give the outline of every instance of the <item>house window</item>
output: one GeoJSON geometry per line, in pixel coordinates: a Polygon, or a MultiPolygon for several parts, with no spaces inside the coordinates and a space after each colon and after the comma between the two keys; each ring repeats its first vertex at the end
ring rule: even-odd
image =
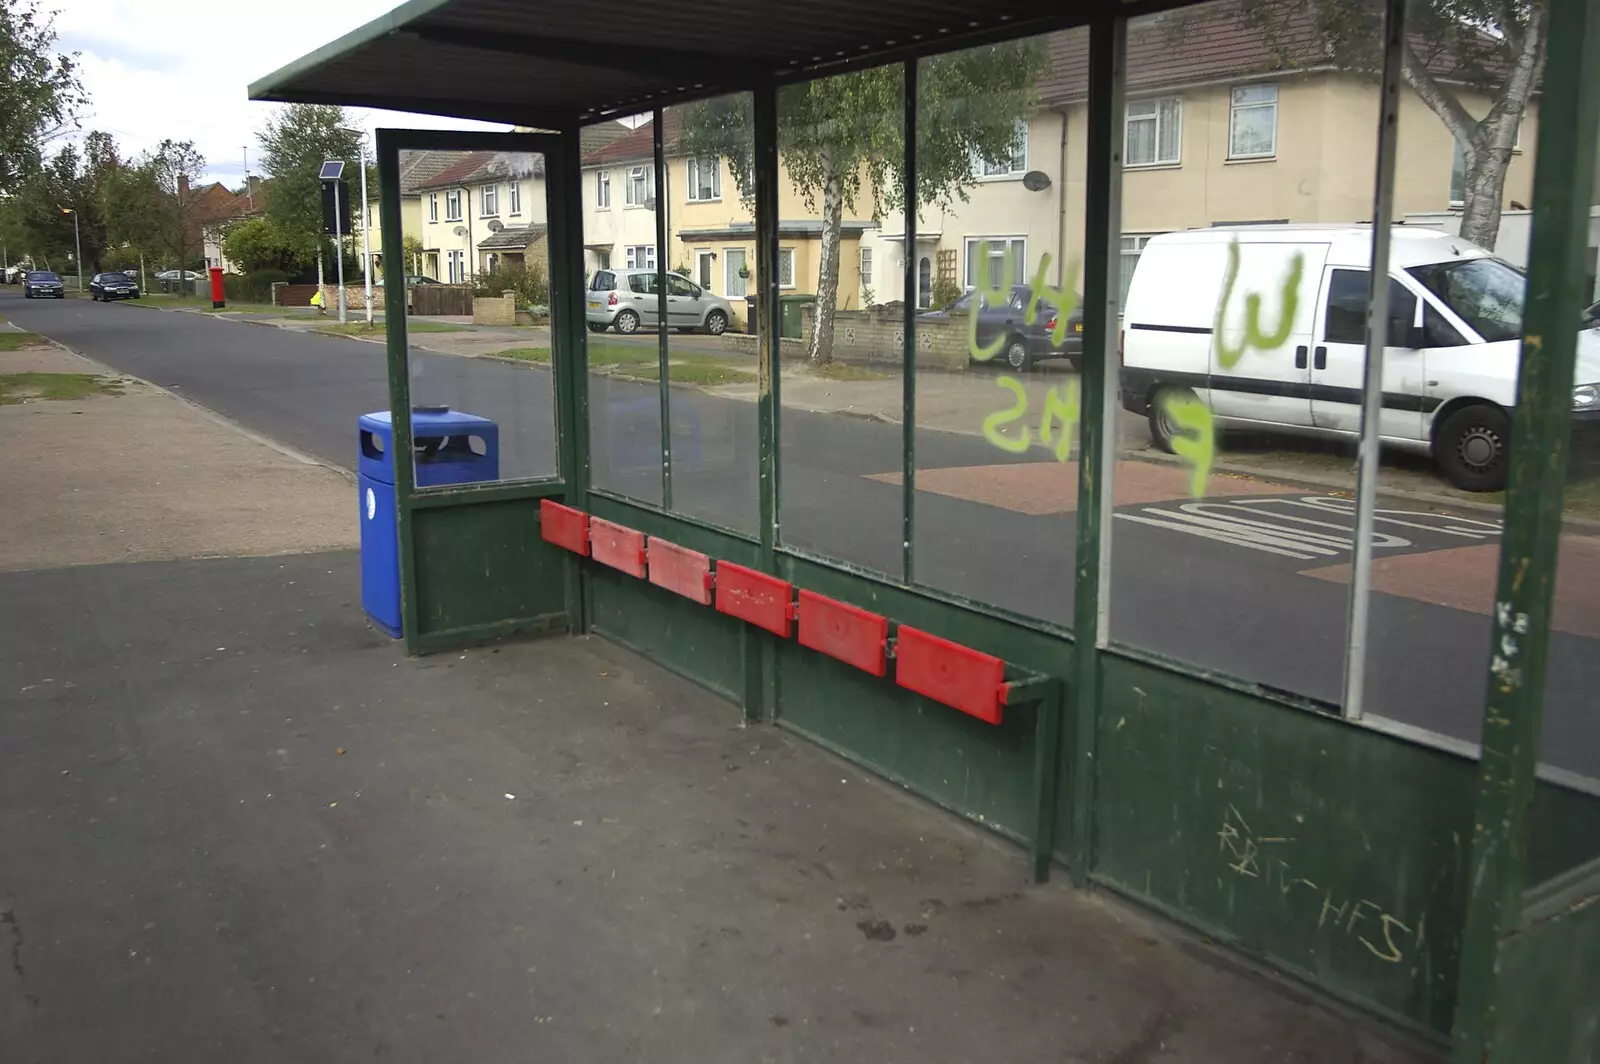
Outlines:
{"type": "Polygon", "coordinates": [[[860,250],[860,278],[862,286],[870,286],[873,282],[873,267],[872,248],[863,246],[860,250]]]}
{"type": "Polygon", "coordinates": [[[779,288],[795,288],[795,253],[792,248],[779,248],[778,273],[779,288]]]}
{"type": "Polygon", "coordinates": [[[520,182],[512,182],[509,187],[509,213],[515,217],[521,214],[521,197],[520,182]]]}
{"type": "Polygon", "coordinates": [[[1180,160],[1182,113],[1182,99],[1178,97],[1134,101],[1127,103],[1126,116],[1124,166],[1129,167],[1163,165],[1177,165],[1180,160]]]}
{"type": "Polygon", "coordinates": [[[626,267],[630,269],[654,269],[656,265],[656,250],[654,245],[626,246],[626,267]]]}
{"type": "Polygon", "coordinates": [[[702,289],[710,292],[713,287],[713,264],[715,257],[715,253],[708,250],[698,250],[696,254],[696,279],[702,289]]]}
{"type": "Polygon", "coordinates": [[[1229,159],[1272,157],[1275,153],[1278,94],[1276,85],[1258,85],[1236,88],[1231,91],[1229,146],[1229,159]]]}
{"type": "Polygon", "coordinates": [[[482,186],[481,193],[481,215],[486,217],[498,215],[499,186],[495,184],[482,186]]]}
{"type": "Polygon", "coordinates": [[[747,293],[747,277],[742,274],[747,272],[746,251],[742,248],[725,248],[723,254],[725,277],[725,295],[731,298],[744,298],[747,293]]]}
{"type": "Polygon", "coordinates": [[[465,251],[458,249],[452,249],[447,252],[448,283],[458,284],[465,282],[465,251]]]}
{"type": "Polygon", "coordinates": [[[609,209],[611,202],[611,181],[609,171],[599,171],[597,175],[597,199],[596,204],[598,209],[609,209]]]}
{"type": "Polygon", "coordinates": [[[653,167],[637,166],[628,170],[626,189],[626,206],[650,206],[655,192],[653,167]]]}
{"type": "Polygon", "coordinates": [[[687,162],[687,175],[688,199],[692,202],[719,200],[721,196],[720,164],[717,158],[690,158],[687,162]]]}
{"type": "Polygon", "coordinates": [[[966,242],[966,288],[975,288],[980,282],[991,288],[997,288],[1007,283],[1006,270],[1009,256],[1010,273],[1009,283],[1013,285],[1028,283],[1025,274],[1025,238],[969,238],[966,242]],[[985,267],[985,273],[979,274],[980,267],[985,267]]]}
{"type": "Polygon", "coordinates": [[[461,190],[453,190],[446,193],[445,198],[445,218],[446,222],[455,221],[461,221],[462,215],[461,190]]]}
{"type": "Polygon", "coordinates": [[[1449,200],[1449,205],[1454,208],[1464,207],[1464,195],[1466,176],[1466,163],[1463,149],[1459,142],[1453,141],[1453,153],[1450,177],[1449,200]]]}
{"type": "Polygon", "coordinates": [[[1152,235],[1122,235],[1121,240],[1121,261],[1119,306],[1125,305],[1131,282],[1141,254],[1152,235]]]}
{"type": "Polygon", "coordinates": [[[974,158],[973,177],[993,177],[1017,175],[1027,171],[1027,153],[1028,125],[1026,119],[1018,119],[1015,124],[1012,142],[1008,154],[997,160],[991,161],[980,156],[974,158]]]}
{"type": "Polygon", "coordinates": [[[435,223],[439,220],[438,203],[438,193],[430,193],[428,198],[429,202],[428,207],[429,221],[435,223]]]}

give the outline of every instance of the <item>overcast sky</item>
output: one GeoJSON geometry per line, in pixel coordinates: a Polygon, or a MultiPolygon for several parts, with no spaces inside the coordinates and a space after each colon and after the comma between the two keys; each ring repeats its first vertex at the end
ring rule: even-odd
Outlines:
{"type": "MultiPolygon", "coordinates": [[[[113,134],[125,154],[135,155],[168,138],[193,140],[208,160],[211,178],[233,184],[242,182],[247,144],[251,173],[260,173],[256,134],[276,105],[247,101],[247,86],[252,82],[398,5],[401,0],[278,0],[269,4],[155,2],[144,0],[44,0],[57,6],[61,50],[81,52],[82,78],[91,99],[81,118],[84,130],[99,129],[113,134]]],[[[440,118],[361,109],[350,110],[359,127],[506,128],[440,118]]]]}

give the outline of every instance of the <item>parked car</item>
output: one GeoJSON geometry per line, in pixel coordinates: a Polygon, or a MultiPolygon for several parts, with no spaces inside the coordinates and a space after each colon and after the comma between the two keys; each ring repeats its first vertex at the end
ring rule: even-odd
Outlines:
{"type": "MultiPolygon", "coordinates": [[[[1165,408],[1167,396],[1201,400],[1211,409],[1215,425],[1346,439],[1360,435],[1371,234],[1369,226],[1254,226],[1195,230],[1151,237],[1138,260],[1125,304],[1121,388],[1124,409],[1147,416],[1155,445],[1168,451],[1181,431],[1165,408]],[[1301,255],[1298,300],[1283,343],[1264,349],[1242,346],[1246,300],[1258,300],[1260,328],[1275,331],[1281,318],[1284,285],[1301,255]],[[1212,335],[1235,240],[1240,250],[1219,337],[1212,335]]],[[[1390,317],[1383,372],[1380,435],[1383,445],[1430,454],[1450,483],[1469,491],[1499,491],[1507,480],[1511,412],[1515,404],[1525,279],[1518,269],[1454,235],[1411,227],[1394,227],[1389,276],[1390,317]]],[[[1573,403],[1575,421],[1600,429],[1600,329],[1579,332],[1573,403]]]]}
{"type": "Polygon", "coordinates": [[[64,298],[64,285],[56,273],[49,271],[30,271],[23,278],[23,294],[25,298],[64,298]]]}
{"type": "Polygon", "coordinates": [[[96,301],[109,301],[119,299],[138,299],[141,294],[137,283],[124,272],[108,272],[94,275],[89,286],[92,299],[96,301]]]}
{"type": "MultiPolygon", "coordinates": [[[[181,271],[174,269],[157,272],[154,277],[160,281],[171,282],[179,280],[181,271]]],[[[193,281],[201,279],[202,275],[194,271],[184,270],[181,274],[182,281],[193,281]]]]}
{"type": "MultiPolygon", "coordinates": [[[[619,334],[633,334],[642,327],[653,328],[660,326],[660,304],[657,271],[645,269],[601,269],[592,274],[586,296],[586,320],[590,331],[599,332],[614,327],[619,334]]],[[[730,303],[722,297],[709,292],[679,274],[669,273],[667,277],[667,325],[685,331],[700,330],[712,335],[723,334],[733,319],[730,303]]]]}
{"type": "Polygon", "coordinates": [[[1600,328],[1600,300],[1591,305],[1583,312],[1582,319],[1582,328],[1600,328]]]}
{"type": "Polygon", "coordinates": [[[1053,342],[1058,320],[1058,309],[1041,300],[1032,325],[1026,321],[1026,310],[1032,293],[1028,285],[1013,285],[1006,301],[997,307],[987,298],[979,300],[977,290],[969,291],[944,309],[919,314],[925,320],[948,320],[952,314],[967,315],[978,305],[974,339],[977,347],[988,350],[998,341],[1005,341],[993,360],[1019,372],[1027,371],[1039,360],[1067,358],[1076,370],[1080,364],[1083,338],[1083,314],[1080,306],[1069,314],[1066,329],[1059,347],[1053,342]]]}
{"type": "MultiPolygon", "coordinates": [[[[428,276],[417,274],[405,275],[405,282],[408,286],[441,284],[438,280],[428,276]]],[[[384,280],[381,274],[374,276],[374,286],[383,286],[384,280]]]]}

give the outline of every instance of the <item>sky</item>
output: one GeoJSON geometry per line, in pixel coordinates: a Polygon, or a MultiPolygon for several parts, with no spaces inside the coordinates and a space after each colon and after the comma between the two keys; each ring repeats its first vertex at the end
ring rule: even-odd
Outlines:
{"type": "MultiPolygon", "coordinates": [[[[402,0],[279,0],[269,5],[228,3],[189,4],[153,3],[140,0],[44,0],[42,6],[55,8],[60,51],[80,53],[81,77],[91,99],[79,118],[83,129],[111,132],[126,155],[136,155],[165,139],[192,140],[207,159],[210,179],[233,185],[242,183],[247,153],[251,173],[260,173],[256,135],[277,105],[248,101],[248,84],[397,6],[402,0]]],[[[509,128],[454,119],[351,108],[352,125],[370,130],[381,127],[503,129],[509,128]]]]}

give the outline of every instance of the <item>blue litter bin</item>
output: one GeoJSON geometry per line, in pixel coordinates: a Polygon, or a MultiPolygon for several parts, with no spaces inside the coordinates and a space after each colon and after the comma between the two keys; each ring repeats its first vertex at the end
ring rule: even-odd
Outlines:
{"type": "MultiPolygon", "coordinates": [[[[377,626],[396,639],[402,635],[392,422],[390,412],[381,411],[362,415],[358,420],[358,489],[359,493],[362,601],[366,613],[377,626]]],[[[499,426],[489,419],[443,407],[414,408],[412,422],[416,484],[421,487],[497,480],[499,475],[499,426]]]]}

